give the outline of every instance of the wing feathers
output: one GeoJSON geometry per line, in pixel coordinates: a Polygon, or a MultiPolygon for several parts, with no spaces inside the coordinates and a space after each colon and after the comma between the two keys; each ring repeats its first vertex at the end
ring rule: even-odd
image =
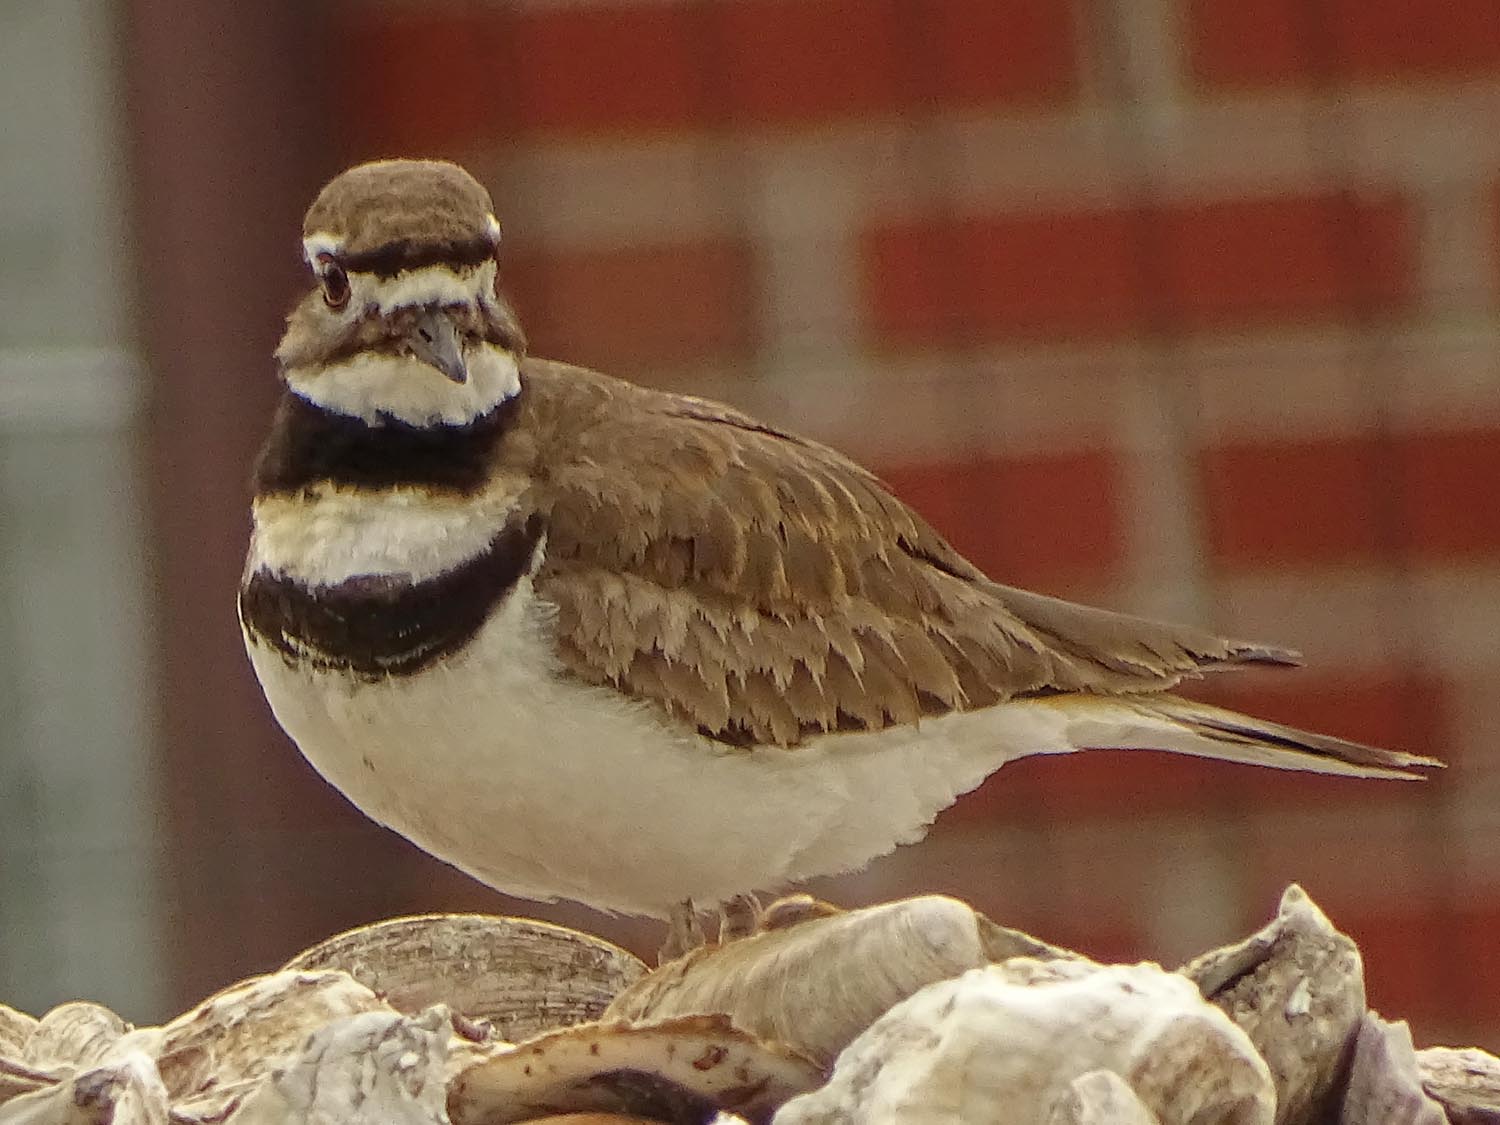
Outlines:
{"type": "Polygon", "coordinates": [[[1284,651],[1068,603],[991,583],[869,473],[831,450],[776,430],[714,403],[653,392],[564,365],[529,360],[522,370],[535,449],[548,451],[529,466],[538,483],[521,499],[548,522],[548,554],[535,582],[539,595],[556,605],[559,656],[579,676],[658,703],[708,735],[734,743],[791,746],[824,731],[881,727],[1027,696],[1160,692],[1200,672],[1248,662],[1282,664],[1296,659],[1284,651]]]}

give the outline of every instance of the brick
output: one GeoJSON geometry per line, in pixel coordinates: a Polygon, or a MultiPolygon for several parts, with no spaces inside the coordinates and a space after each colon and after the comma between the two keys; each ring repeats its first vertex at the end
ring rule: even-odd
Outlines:
{"type": "Polygon", "coordinates": [[[1459,988],[1461,1007],[1475,1026],[1488,1028],[1493,1039],[1495,1028],[1500,1027],[1500,958],[1497,954],[1497,937],[1500,933],[1500,901],[1492,900],[1465,904],[1456,910],[1454,933],[1457,949],[1453,962],[1461,976],[1459,988]]]}
{"type": "Polygon", "coordinates": [[[1396,477],[1399,483],[1401,527],[1408,546],[1422,557],[1448,559],[1480,558],[1500,553],[1500,431],[1478,430],[1405,434],[1395,443],[1396,477]]]}
{"type": "Polygon", "coordinates": [[[978,457],[964,461],[886,466],[880,474],[895,493],[925,516],[954,546],[999,582],[1056,591],[1060,582],[1103,581],[1117,574],[1123,552],[1118,470],[1113,453],[1094,450],[1023,458],[978,457]]]}
{"type": "Polygon", "coordinates": [[[1209,553],[1216,563],[1228,568],[1294,564],[1330,564],[1374,558],[1388,545],[1383,534],[1381,451],[1375,438],[1268,442],[1210,448],[1200,452],[1209,553]]]}
{"type": "Polygon", "coordinates": [[[1187,327],[1253,324],[1290,318],[1318,319],[1400,307],[1410,302],[1416,286],[1415,237],[1408,206],[1396,198],[1366,200],[1344,193],[1207,202],[1163,209],[1153,213],[1148,245],[1161,256],[1159,281],[1165,288],[1159,312],[1166,321],[1187,327]]]}
{"type": "Polygon", "coordinates": [[[930,53],[934,63],[933,94],[937,101],[950,106],[975,106],[999,103],[1057,102],[1075,94],[1079,78],[1078,39],[1073,5],[1055,1],[1037,3],[1030,0],[933,0],[921,8],[922,24],[931,42],[930,53]]]}
{"type": "Polygon", "coordinates": [[[1215,447],[1201,452],[1209,551],[1225,567],[1347,562],[1410,554],[1420,558],[1442,560],[1482,559],[1500,552],[1500,504],[1492,503],[1483,482],[1500,481],[1500,431],[1474,430],[1420,432],[1393,436],[1277,442],[1215,447]]]}
{"type": "Polygon", "coordinates": [[[704,30],[693,4],[644,4],[640,5],[574,5],[522,8],[512,13],[505,25],[513,71],[491,73],[492,99],[514,101],[517,125],[525,130],[594,134],[671,130],[703,124],[713,116],[706,80],[704,30]]]}
{"type": "Polygon", "coordinates": [[[393,154],[456,155],[465,145],[508,130],[507,100],[493,81],[502,47],[494,19],[477,8],[436,5],[418,8],[384,5],[338,4],[330,10],[330,40],[342,46],[330,54],[330,90],[336,101],[338,129],[351,159],[393,154]]]}
{"type": "Polygon", "coordinates": [[[738,124],[797,125],[830,119],[889,114],[902,106],[905,92],[901,78],[902,49],[896,0],[738,0],[716,6],[718,21],[716,51],[722,52],[722,91],[732,120],[738,124]]]}
{"type": "Polygon", "coordinates": [[[1461,947],[1451,911],[1441,904],[1406,906],[1395,904],[1389,912],[1333,917],[1334,924],[1356,941],[1362,953],[1368,1005],[1392,1017],[1421,1021],[1452,1020],[1454,1013],[1468,1006],[1456,966],[1461,947]]]}
{"type": "Polygon", "coordinates": [[[1118,333],[1139,324],[1145,277],[1136,253],[1135,217],[1122,211],[1080,211],[997,216],[949,221],[931,220],[895,224],[867,231],[862,244],[863,280],[873,333],[896,346],[963,344],[972,338],[1118,333]]]}
{"type": "Polygon", "coordinates": [[[753,264],[748,246],[737,240],[711,240],[612,249],[522,254],[506,268],[505,288],[516,296],[532,353],[597,367],[613,374],[647,377],[652,364],[679,365],[745,356],[751,345],[750,309],[753,298],[753,264]]]}
{"type": "Polygon", "coordinates": [[[1413,225],[1407,204],[1397,199],[1363,200],[1339,193],[1162,205],[1148,209],[1090,209],[904,221],[867,230],[861,245],[862,282],[873,335],[892,346],[959,345],[978,339],[1116,334],[1174,327],[1187,330],[1256,325],[1288,319],[1328,320],[1404,307],[1413,297],[1416,274],[1413,225]]]}
{"type": "Polygon", "coordinates": [[[1128,810],[1141,816],[1200,811],[1214,806],[1230,791],[1239,770],[1231,765],[1182,755],[1145,751],[1113,751],[1105,749],[1064,755],[1036,756],[1009,763],[956,805],[948,816],[965,821],[1000,819],[1009,822],[1029,820],[1064,820],[1116,816],[1128,810]]]}
{"type": "Polygon", "coordinates": [[[1500,9],[1490,0],[1453,0],[1438,11],[1422,0],[1325,0],[1316,6],[1295,0],[1190,0],[1185,28],[1190,70],[1200,84],[1213,87],[1251,87],[1348,79],[1372,82],[1467,76],[1500,69],[1500,9]]]}

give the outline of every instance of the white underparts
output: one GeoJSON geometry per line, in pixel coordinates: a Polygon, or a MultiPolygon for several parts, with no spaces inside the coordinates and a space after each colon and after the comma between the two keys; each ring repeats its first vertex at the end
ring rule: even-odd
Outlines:
{"type": "Polygon", "coordinates": [[[414,357],[365,351],[333,364],[293,367],[286,370],[285,379],[293,393],[328,410],[377,424],[384,415],[418,426],[442,424],[460,425],[477,419],[520,392],[520,379],[516,355],[495,344],[470,344],[465,353],[469,378],[461,385],[414,357]]]}
{"type": "Polygon", "coordinates": [[[531,898],[568,897],[612,910],[661,915],[685,896],[711,902],[744,891],[860,867],[872,857],[919,838],[938,811],[1005,761],[1024,753],[1070,749],[1057,711],[1017,706],[953,715],[870,735],[832,734],[798,750],[743,750],[708,741],[655,707],[563,675],[555,654],[551,609],[535,597],[530,578],[522,578],[477,637],[460,654],[415,674],[367,683],[341,673],[290,666],[270,648],[251,643],[251,656],[276,716],[315,767],[367,814],[496,888],[531,898]]]}

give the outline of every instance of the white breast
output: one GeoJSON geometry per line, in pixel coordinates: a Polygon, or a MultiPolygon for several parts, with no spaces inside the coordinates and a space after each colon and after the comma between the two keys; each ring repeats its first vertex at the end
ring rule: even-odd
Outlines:
{"type": "Polygon", "coordinates": [[[571,898],[608,910],[661,915],[686,896],[706,903],[816,875],[853,869],[899,844],[920,838],[936,813],[1006,760],[1027,753],[1069,749],[1054,709],[1015,704],[874,734],[838,734],[797,750],[739,750],[715,743],[665,719],[659,708],[564,677],[553,655],[549,608],[536,600],[525,578],[464,652],[412,676],[363,683],[341,673],[289,667],[273,650],[250,643],[250,655],[277,718],[317,769],[367,814],[492,886],[533,899],[571,898]]]}
{"type": "Polygon", "coordinates": [[[250,567],[294,578],[311,586],[336,584],[352,577],[375,574],[404,574],[417,583],[463,564],[483,551],[503,527],[514,502],[514,490],[496,486],[480,497],[444,497],[417,488],[372,490],[344,489],[325,483],[310,496],[257,498],[254,505],[255,526],[250,547],[250,567]]]}

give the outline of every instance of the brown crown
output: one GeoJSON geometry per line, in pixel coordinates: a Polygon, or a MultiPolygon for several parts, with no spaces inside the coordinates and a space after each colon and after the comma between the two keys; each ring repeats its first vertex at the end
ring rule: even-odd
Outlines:
{"type": "Polygon", "coordinates": [[[387,160],[358,165],[339,174],[324,187],[307,212],[303,228],[304,236],[321,233],[341,238],[345,257],[376,257],[393,247],[467,247],[494,241],[489,219],[494,207],[488,191],[459,165],[440,161],[387,160]]]}

